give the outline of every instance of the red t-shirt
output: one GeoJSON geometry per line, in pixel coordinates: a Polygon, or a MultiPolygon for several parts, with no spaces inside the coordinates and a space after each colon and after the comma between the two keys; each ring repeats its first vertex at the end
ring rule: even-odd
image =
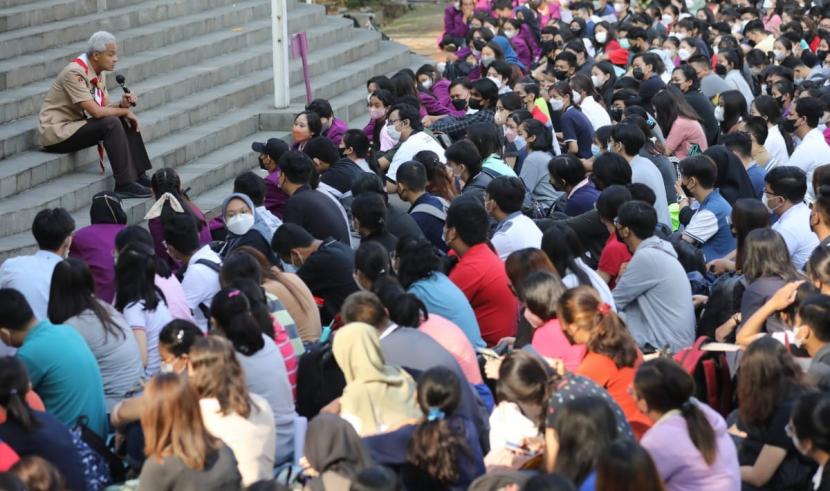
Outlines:
{"type": "Polygon", "coordinates": [[[610,276],[609,288],[614,289],[621,265],[630,261],[632,256],[626,245],[617,240],[616,234],[610,234],[608,239],[601,253],[597,269],[604,272],[610,276]]]}
{"type": "Polygon", "coordinates": [[[296,401],[297,394],[297,374],[299,362],[289,336],[279,321],[272,317],[272,322],[275,332],[274,341],[281,353],[285,363],[287,373],[291,387],[293,396],[296,401]]]}
{"type": "Polygon", "coordinates": [[[618,368],[611,358],[603,354],[588,352],[575,374],[589,378],[607,390],[610,395],[620,407],[629,422],[638,441],[645,432],[653,423],[638,408],[634,399],[629,393],[629,389],[633,383],[636,368],[642,362],[641,358],[635,363],[635,367],[628,367],[618,368]]]}
{"type": "Polygon", "coordinates": [[[19,461],[19,457],[15,451],[8,445],[6,443],[0,442],[0,472],[7,472],[13,465],[19,461]]]}
{"type": "Polygon", "coordinates": [[[503,261],[484,243],[472,247],[463,255],[448,276],[465,294],[473,309],[479,325],[482,337],[489,346],[494,346],[502,337],[515,336],[518,318],[518,302],[508,287],[509,283],[503,261]]]}

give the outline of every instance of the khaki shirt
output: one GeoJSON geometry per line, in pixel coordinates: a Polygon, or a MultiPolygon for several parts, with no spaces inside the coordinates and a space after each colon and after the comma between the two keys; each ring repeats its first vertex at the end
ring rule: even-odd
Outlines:
{"type": "MultiPolygon", "coordinates": [[[[93,93],[94,87],[91,80],[97,76],[90,67],[86,72],[82,66],[73,61],[68,64],[57,76],[43,102],[38,118],[38,129],[40,144],[44,146],[54,145],[66,140],[78,131],[86,122],[87,116],[81,108],[80,103],[86,101],[94,100],[93,93]]],[[[98,76],[99,86],[103,91],[103,98],[102,105],[107,106],[108,100],[104,75],[98,76]]]]}

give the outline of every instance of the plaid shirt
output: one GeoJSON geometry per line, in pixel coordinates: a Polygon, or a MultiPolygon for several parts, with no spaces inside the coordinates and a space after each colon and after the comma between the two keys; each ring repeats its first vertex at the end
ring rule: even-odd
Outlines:
{"type": "Polygon", "coordinates": [[[448,116],[437,121],[429,129],[434,132],[442,132],[447,134],[455,141],[465,138],[466,129],[470,126],[477,123],[494,123],[494,109],[486,108],[472,114],[465,115],[460,117],[448,116]]]}

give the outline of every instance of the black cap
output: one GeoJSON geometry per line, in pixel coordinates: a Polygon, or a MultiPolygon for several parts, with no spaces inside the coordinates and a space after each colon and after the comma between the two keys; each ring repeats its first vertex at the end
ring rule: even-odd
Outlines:
{"type": "Polygon", "coordinates": [[[271,138],[266,143],[256,142],[252,143],[251,147],[255,152],[267,154],[275,163],[283,154],[289,150],[288,144],[282,140],[277,138],[271,138]]]}

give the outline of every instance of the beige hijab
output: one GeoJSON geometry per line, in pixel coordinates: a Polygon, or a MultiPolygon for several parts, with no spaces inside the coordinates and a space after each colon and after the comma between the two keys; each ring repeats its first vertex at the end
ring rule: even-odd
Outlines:
{"type": "Polygon", "coordinates": [[[345,377],[346,385],[341,398],[341,416],[352,424],[362,437],[393,430],[411,420],[422,416],[416,400],[416,385],[411,376],[400,368],[386,364],[381,351],[379,338],[375,328],[365,323],[350,323],[337,331],[333,341],[333,354],[345,377]]]}

